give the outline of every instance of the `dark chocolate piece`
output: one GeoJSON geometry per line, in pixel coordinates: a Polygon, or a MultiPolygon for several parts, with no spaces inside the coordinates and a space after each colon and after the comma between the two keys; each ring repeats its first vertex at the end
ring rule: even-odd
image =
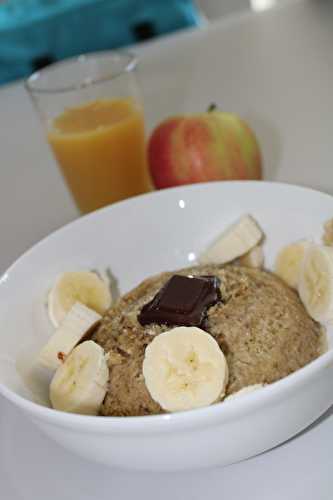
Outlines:
{"type": "Polygon", "coordinates": [[[173,275],[150,302],[144,305],[138,316],[138,320],[142,326],[152,323],[171,325],[194,326],[202,326],[205,320],[208,308],[221,301],[220,280],[214,276],[189,276],[173,275]]]}

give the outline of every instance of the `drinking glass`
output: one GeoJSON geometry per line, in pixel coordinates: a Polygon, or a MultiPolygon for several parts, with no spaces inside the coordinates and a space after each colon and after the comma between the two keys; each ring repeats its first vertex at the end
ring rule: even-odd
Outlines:
{"type": "Polygon", "coordinates": [[[80,211],[86,213],[114,202],[149,191],[151,186],[147,168],[143,105],[136,73],[138,60],[132,54],[120,51],[81,56],[53,64],[31,75],[26,82],[26,87],[44,125],[48,141],[69,188],[80,211]]]}

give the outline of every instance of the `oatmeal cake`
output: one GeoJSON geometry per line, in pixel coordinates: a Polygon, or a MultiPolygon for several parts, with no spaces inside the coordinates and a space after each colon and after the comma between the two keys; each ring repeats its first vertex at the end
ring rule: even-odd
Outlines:
{"type": "Polygon", "coordinates": [[[172,275],[214,276],[220,279],[220,288],[222,300],[208,309],[203,329],[215,338],[226,357],[229,369],[229,382],[227,388],[227,396],[249,385],[273,382],[299,369],[317,357],[321,352],[321,326],[309,317],[297,294],[272,273],[260,270],[232,265],[226,266],[202,265],[170,273],[163,273],[148,279],[124,296],[107,312],[93,338],[107,352],[110,375],[109,389],[100,411],[101,415],[126,416],[145,415],[163,413],[162,408],[151,397],[146,387],[142,371],[142,365],[146,348],[156,335],[173,327],[154,323],[143,325],[137,320],[144,305],[150,302],[172,275]]]}

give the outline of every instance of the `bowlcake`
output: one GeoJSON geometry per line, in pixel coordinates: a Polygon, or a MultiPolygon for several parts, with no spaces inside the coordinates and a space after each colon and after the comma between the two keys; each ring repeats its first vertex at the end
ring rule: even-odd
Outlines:
{"type": "Polygon", "coordinates": [[[100,411],[101,415],[127,416],[157,414],[165,412],[151,397],[146,387],[142,371],[142,365],[147,345],[160,333],[171,329],[171,326],[155,324],[141,325],[137,319],[143,306],[152,300],[156,294],[173,274],[198,276],[207,275],[219,277],[222,301],[208,309],[204,329],[215,338],[227,359],[229,370],[229,382],[227,388],[227,396],[249,385],[274,382],[304,366],[321,354],[322,328],[307,313],[296,292],[283,283],[278,277],[270,272],[233,265],[224,266],[208,265],[201,265],[170,273],[163,273],[147,279],[136,288],[125,295],[107,312],[93,338],[107,352],[110,375],[109,389],[100,411]]]}

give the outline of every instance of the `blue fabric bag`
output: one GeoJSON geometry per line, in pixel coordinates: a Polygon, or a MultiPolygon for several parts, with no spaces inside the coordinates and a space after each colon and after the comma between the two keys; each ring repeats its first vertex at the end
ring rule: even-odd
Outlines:
{"type": "Polygon", "coordinates": [[[26,77],[34,71],[52,62],[83,53],[110,49],[132,44],[138,41],[158,36],[180,29],[199,25],[202,21],[199,12],[191,0],[9,0],[0,4],[0,84],[19,78],[26,77]]]}

